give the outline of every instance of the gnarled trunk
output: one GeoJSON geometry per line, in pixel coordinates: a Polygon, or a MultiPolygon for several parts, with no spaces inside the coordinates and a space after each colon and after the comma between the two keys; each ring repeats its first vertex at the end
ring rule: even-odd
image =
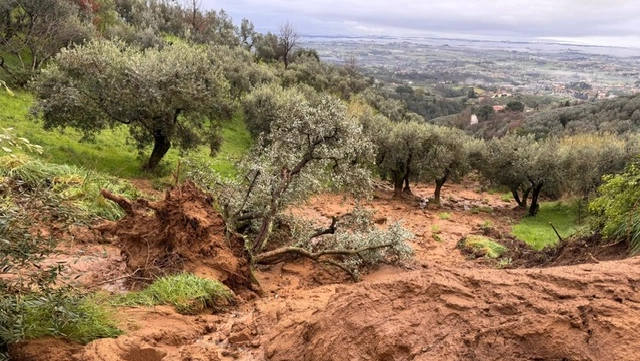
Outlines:
{"type": "Polygon", "coordinates": [[[150,171],[154,171],[164,156],[168,151],[171,146],[170,139],[161,132],[154,133],[154,146],[151,154],[147,163],[144,168],[145,170],[150,171]]]}
{"type": "Polygon", "coordinates": [[[434,192],[434,203],[439,205],[440,204],[441,196],[441,189],[442,187],[445,183],[448,177],[448,174],[445,174],[445,176],[436,180],[436,186],[434,192]]]}
{"type": "Polygon", "coordinates": [[[535,185],[533,189],[532,200],[529,210],[529,215],[534,217],[537,213],[539,208],[538,202],[538,198],[541,190],[543,186],[543,182],[540,183],[536,185],[535,185]]]}
{"type": "Polygon", "coordinates": [[[522,194],[522,198],[520,198],[519,191],[518,187],[514,188],[510,188],[515,201],[517,202],[518,206],[522,208],[526,208],[527,206],[527,202],[528,196],[531,190],[531,188],[527,188],[523,190],[522,194]]]}
{"type": "Polygon", "coordinates": [[[412,192],[410,186],[409,176],[410,175],[406,174],[403,181],[404,185],[403,189],[403,193],[408,195],[412,195],[412,192]]]}

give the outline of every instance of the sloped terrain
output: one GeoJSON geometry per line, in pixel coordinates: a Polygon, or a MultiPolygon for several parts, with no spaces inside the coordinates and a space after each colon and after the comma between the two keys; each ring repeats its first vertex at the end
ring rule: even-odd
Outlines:
{"type": "MultiPolygon", "coordinates": [[[[53,354],[60,360],[89,361],[191,361],[378,360],[573,360],[638,360],[640,344],[635,331],[640,329],[640,258],[607,261],[591,256],[584,259],[588,264],[545,268],[499,269],[481,259],[467,259],[457,248],[458,240],[469,233],[482,233],[481,225],[490,221],[494,226],[490,232],[497,239],[508,233],[512,222],[518,216],[512,204],[494,196],[469,191],[470,185],[445,186],[447,197],[442,208],[429,206],[425,209],[407,199],[392,199],[390,190],[380,188],[368,206],[376,210],[376,223],[383,224],[399,219],[415,234],[412,244],[416,252],[414,261],[404,267],[383,266],[364,276],[361,282],[352,284],[342,271],[304,260],[282,263],[258,270],[256,274],[263,291],[263,297],[248,299],[218,315],[184,316],[167,307],[141,308],[118,308],[118,316],[125,334],[119,338],[97,340],[85,346],[68,344],[53,340],[29,342],[16,348],[14,354],[17,360],[50,360],[53,354]],[[471,207],[489,207],[491,212],[470,212],[471,207]]],[[[242,254],[225,247],[221,220],[211,209],[205,196],[186,186],[172,191],[162,201],[133,203],[129,215],[119,222],[105,226],[124,251],[121,259],[113,257],[104,260],[112,270],[129,273],[141,267],[131,261],[148,254],[150,244],[159,256],[178,253],[185,269],[224,278],[233,273],[223,272],[236,262],[244,263],[242,254]],[[212,252],[216,247],[223,249],[223,253],[212,252]]],[[[295,210],[301,216],[325,219],[346,212],[352,204],[338,195],[322,195],[295,210]]],[[[418,186],[415,192],[426,196],[432,189],[418,186]]],[[[113,289],[113,284],[102,284],[106,289],[113,289]]]]}

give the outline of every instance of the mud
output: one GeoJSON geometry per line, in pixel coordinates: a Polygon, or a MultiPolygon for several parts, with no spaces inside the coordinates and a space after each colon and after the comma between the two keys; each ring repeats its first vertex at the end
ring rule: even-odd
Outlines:
{"type": "Polygon", "coordinates": [[[107,236],[114,237],[116,244],[120,247],[127,270],[139,280],[152,280],[160,276],[181,271],[187,271],[219,280],[237,291],[251,287],[251,279],[247,257],[242,248],[242,240],[234,237],[226,237],[223,218],[212,208],[212,199],[191,183],[185,183],[180,187],[167,191],[163,200],[152,202],[143,199],[130,201],[111,195],[105,194],[121,205],[127,214],[122,220],[101,225],[98,229],[107,236]]]}
{"type": "MultiPolygon", "coordinates": [[[[376,222],[381,225],[400,219],[415,235],[412,244],[416,252],[414,261],[404,267],[384,265],[368,274],[358,283],[351,283],[344,273],[306,260],[297,260],[259,269],[255,274],[264,291],[262,297],[245,301],[223,314],[192,316],[177,315],[170,307],[140,308],[120,308],[118,312],[125,335],[115,339],[96,340],[85,346],[68,344],[57,340],[34,341],[21,345],[14,350],[17,360],[158,361],[192,360],[197,361],[312,361],[499,360],[561,360],[584,361],[608,360],[637,361],[640,350],[637,332],[640,327],[640,258],[606,260],[627,255],[621,248],[596,246],[585,253],[580,243],[561,248],[553,254],[541,253],[537,268],[496,269],[494,264],[466,257],[456,247],[459,238],[471,233],[484,233],[507,245],[514,256],[534,254],[524,244],[508,236],[517,216],[511,203],[494,196],[473,191],[474,185],[445,185],[443,206],[421,208],[408,199],[393,199],[389,189],[379,189],[367,206],[377,209],[376,222]],[[556,266],[564,262],[588,263],[569,266],[556,266]]],[[[163,268],[167,256],[181,261],[167,263],[232,282],[242,282],[245,263],[242,253],[229,245],[222,234],[222,220],[211,208],[205,195],[187,185],[166,195],[165,199],[157,202],[132,202],[132,212],[120,222],[110,225],[110,230],[125,251],[120,260],[127,273],[142,268],[165,272],[174,268],[163,268]]],[[[323,195],[294,210],[298,214],[323,220],[347,211],[353,205],[351,200],[335,195],[323,195]]],[[[416,185],[413,192],[427,196],[433,188],[416,185]]]]}

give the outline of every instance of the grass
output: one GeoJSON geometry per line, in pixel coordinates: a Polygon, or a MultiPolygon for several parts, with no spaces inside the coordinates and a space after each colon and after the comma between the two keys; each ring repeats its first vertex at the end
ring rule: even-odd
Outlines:
{"type": "Polygon", "coordinates": [[[475,254],[482,255],[489,258],[497,258],[501,256],[507,249],[502,245],[494,241],[490,238],[484,236],[478,235],[470,235],[466,237],[462,246],[465,248],[472,250],[475,254]]]}
{"type": "Polygon", "coordinates": [[[524,241],[533,248],[539,250],[547,246],[552,246],[558,242],[558,238],[550,225],[550,222],[556,228],[561,236],[565,238],[577,232],[582,227],[576,223],[577,217],[577,206],[573,205],[569,205],[559,202],[548,202],[540,204],[539,213],[534,217],[523,217],[520,222],[512,227],[512,232],[514,236],[524,241]]]}
{"type": "Polygon", "coordinates": [[[142,306],[171,305],[175,307],[176,311],[182,314],[196,314],[207,308],[215,308],[232,300],[233,294],[228,288],[218,281],[199,277],[188,273],[183,273],[164,277],[157,280],[144,290],[139,292],[132,292],[120,297],[113,302],[114,305],[129,306],[142,306]]]}
{"type": "Polygon", "coordinates": [[[46,163],[37,159],[22,155],[23,156],[6,156],[0,157],[0,176],[6,177],[5,180],[11,180],[25,189],[34,190],[34,194],[45,207],[50,200],[55,209],[62,210],[59,206],[64,205],[72,211],[74,218],[85,219],[100,217],[112,220],[119,219],[123,214],[122,209],[113,202],[105,200],[100,194],[100,189],[105,188],[115,193],[132,198],[139,196],[137,189],[130,183],[114,177],[107,176],[75,166],[63,164],[46,163]]]}
{"type": "Polygon", "coordinates": [[[438,213],[438,218],[442,220],[447,220],[451,219],[451,213],[447,212],[440,212],[442,213],[438,213]]]}
{"type": "Polygon", "coordinates": [[[115,337],[122,333],[117,327],[112,311],[96,302],[90,297],[83,297],[67,293],[61,293],[33,298],[26,298],[21,304],[21,310],[20,319],[14,327],[21,328],[22,339],[32,339],[50,336],[65,338],[72,341],[86,343],[98,338],[115,337]]]}
{"type": "MultiPolygon", "coordinates": [[[[29,117],[29,110],[34,98],[29,92],[16,91],[14,97],[3,89],[0,89],[0,127],[12,127],[17,135],[29,139],[32,143],[40,145],[44,148],[42,158],[48,162],[79,166],[83,168],[124,178],[149,178],[157,175],[145,173],[140,169],[144,161],[138,157],[138,150],[128,138],[128,129],[124,126],[105,130],[96,136],[95,142],[80,142],[81,133],[72,129],[67,129],[63,132],[55,131],[44,131],[42,124],[29,117]]],[[[235,163],[251,145],[251,137],[244,125],[241,114],[237,113],[232,120],[223,124],[222,135],[224,140],[220,152],[213,158],[208,157],[209,151],[207,147],[201,147],[190,152],[186,156],[212,160],[213,169],[223,176],[230,176],[234,174],[235,163]]],[[[159,166],[165,173],[176,167],[179,159],[185,156],[176,148],[171,148],[159,166]]]]}

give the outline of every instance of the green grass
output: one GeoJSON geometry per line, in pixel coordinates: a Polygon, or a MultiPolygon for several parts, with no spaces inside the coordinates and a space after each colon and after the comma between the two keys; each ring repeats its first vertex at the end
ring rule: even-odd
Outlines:
{"type": "Polygon", "coordinates": [[[437,214],[438,218],[442,220],[447,220],[451,219],[451,213],[447,212],[442,212],[437,214]]]}
{"type": "Polygon", "coordinates": [[[26,156],[6,156],[0,157],[0,175],[19,184],[28,189],[37,191],[33,194],[39,199],[43,207],[50,205],[60,212],[66,209],[71,213],[66,215],[79,220],[100,217],[112,220],[119,219],[123,214],[122,209],[114,203],[103,198],[100,194],[100,190],[104,188],[114,193],[134,198],[139,195],[137,189],[130,183],[114,177],[107,176],[75,166],[63,164],[48,163],[26,156]]]}
{"type": "Polygon", "coordinates": [[[175,275],[163,277],[157,280],[144,290],[139,292],[131,292],[116,299],[112,304],[123,306],[142,306],[171,305],[175,307],[177,312],[184,314],[196,314],[207,308],[211,307],[215,308],[227,303],[233,298],[233,294],[228,288],[218,281],[199,277],[188,273],[183,273],[175,275]]]}
{"type": "Polygon", "coordinates": [[[478,255],[482,255],[489,258],[497,258],[501,256],[507,249],[502,245],[497,243],[490,238],[484,236],[478,235],[468,235],[465,239],[462,245],[465,248],[469,249],[478,255]]]}
{"type": "Polygon", "coordinates": [[[512,227],[512,232],[514,236],[524,241],[533,248],[539,250],[547,246],[552,246],[558,242],[558,238],[549,223],[554,225],[562,237],[565,238],[575,233],[583,227],[576,223],[577,215],[577,209],[575,205],[569,205],[559,202],[548,202],[540,204],[538,214],[534,217],[523,217],[520,222],[512,227]]]}
{"type": "MultiPolygon", "coordinates": [[[[32,95],[26,92],[15,92],[14,96],[9,95],[4,89],[0,89],[0,127],[11,127],[18,136],[27,138],[32,143],[40,145],[44,148],[42,158],[48,162],[73,165],[124,178],[150,178],[158,175],[144,173],[141,169],[144,160],[139,158],[135,145],[128,140],[128,129],[124,126],[105,130],[96,136],[95,142],[80,142],[81,134],[73,129],[67,129],[63,132],[55,131],[45,131],[40,123],[29,117],[29,108],[33,101],[32,95]]],[[[220,151],[214,158],[210,158],[208,147],[201,147],[188,153],[187,157],[211,160],[214,170],[225,176],[233,175],[236,162],[251,145],[251,137],[244,125],[242,115],[238,112],[231,121],[223,125],[222,133],[224,141],[220,151]]],[[[172,148],[165,157],[159,168],[166,173],[175,168],[179,159],[184,156],[178,149],[172,148]]]]}
{"type": "Polygon", "coordinates": [[[32,339],[50,336],[55,337],[60,337],[79,342],[86,343],[98,338],[115,337],[121,334],[114,319],[112,311],[104,306],[97,303],[90,297],[83,297],[66,293],[31,298],[27,297],[21,304],[20,317],[15,327],[21,328],[22,339],[32,339]]]}

